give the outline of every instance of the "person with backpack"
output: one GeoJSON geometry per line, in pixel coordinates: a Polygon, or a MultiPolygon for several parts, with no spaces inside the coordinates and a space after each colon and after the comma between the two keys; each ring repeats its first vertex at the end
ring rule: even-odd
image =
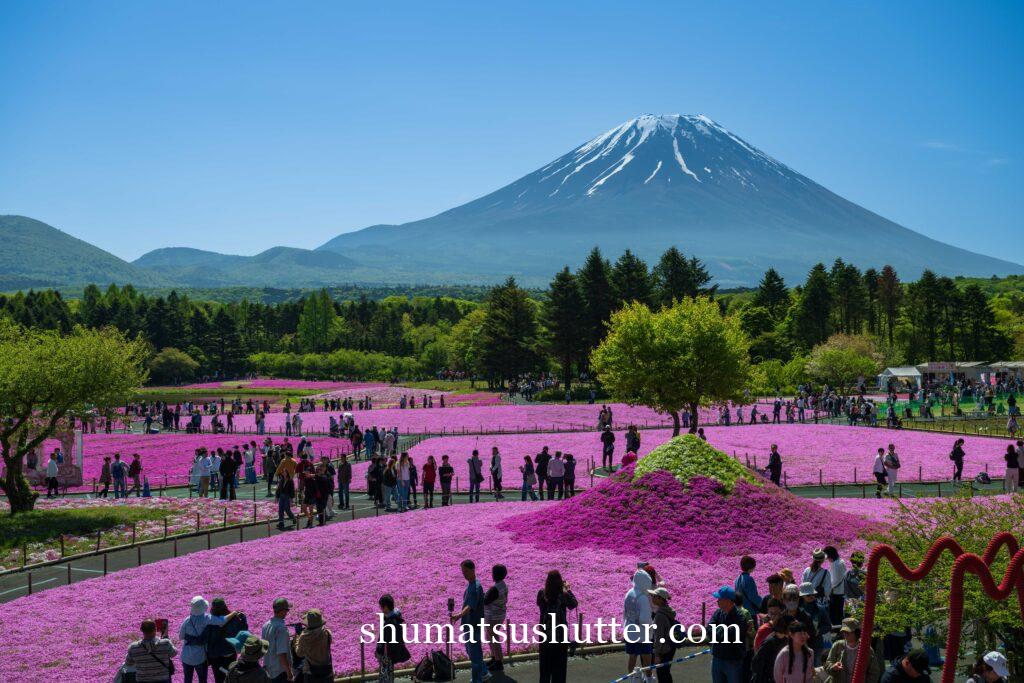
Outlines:
{"type": "Polygon", "coordinates": [[[230,640],[243,633],[248,637],[248,622],[244,613],[229,611],[224,598],[216,598],[211,601],[210,610],[210,615],[222,619],[224,623],[207,625],[203,638],[205,642],[207,660],[213,671],[215,683],[223,683],[226,675],[222,669],[226,669],[237,658],[236,644],[230,640]]]}
{"type": "Polygon", "coordinates": [[[888,483],[888,493],[895,496],[898,476],[898,471],[901,467],[901,463],[898,455],[896,452],[894,444],[890,443],[888,446],[888,451],[884,457],[884,463],[886,476],[888,483]]]}
{"type": "Polygon", "coordinates": [[[750,683],[774,683],[774,672],[776,660],[780,651],[788,644],[789,625],[796,619],[787,614],[779,614],[764,625],[768,630],[768,634],[757,648],[751,661],[751,674],[750,683]]]}
{"type": "Polygon", "coordinates": [[[227,668],[226,683],[272,683],[269,675],[261,664],[260,660],[269,650],[269,642],[248,633],[244,639],[240,633],[236,640],[239,657],[227,668]]]}
{"type": "Polygon", "coordinates": [[[177,650],[167,637],[166,621],[162,632],[158,634],[156,622],[147,618],[140,626],[142,636],[140,640],[132,642],[129,646],[125,660],[125,666],[134,669],[136,683],[169,683],[176,671],[172,660],[177,654],[177,650]]]}
{"type": "Polygon", "coordinates": [[[209,666],[206,650],[206,631],[208,626],[215,625],[222,625],[226,622],[223,617],[211,615],[208,611],[209,603],[201,596],[197,595],[191,599],[189,617],[183,621],[179,629],[179,637],[185,644],[181,652],[181,659],[185,683],[191,683],[195,677],[200,683],[207,683],[209,666]]]}
{"type": "Polygon", "coordinates": [[[330,648],[332,641],[332,633],[325,627],[322,612],[317,609],[311,609],[306,612],[302,619],[303,628],[294,640],[294,649],[296,657],[302,659],[303,683],[333,683],[334,673],[330,648]]]}
{"type": "MultiPolygon", "coordinates": [[[[381,641],[376,645],[375,656],[378,662],[378,683],[393,683],[395,679],[394,674],[395,665],[409,660],[411,656],[402,639],[402,625],[404,621],[400,611],[395,606],[394,598],[389,594],[385,594],[380,597],[378,604],[383,616],[383,626],[385,630],[381,635],[381,641]],[[394,639],[391,637],[393,628],[394,639]]],[[[417,672],[422,671],[418,665],[417,672]]],[[[431,677],[434,671],[431,666],[431,677]]]]}
{"type": "Polygon", "coordinates": [[[660,666],[655,670],[658,683],[672,683],[671,668],[671,663],[674,658],[677,645],[675,632],[679,623],[676,619],[675,611],[668,605],[671,597],[668,591],[663,586],[648,591],[654,611],[655,641],[653,656],[653,663],[660,666]]]}
{"type": "Polygon", "coordinates": [[[965,455],[964,447],[965,440],[960,438],[955,441],[952,451],[949,456],[950,460],[954,463],[954,471],[952,479],[953,482],[961,482],[965,455]]]}
{"type": "Polygon", "coordinates": [[[558,570],[550,570],[547,575],[543,589],[538,591],[536,602],[539,609],[539,623],[545,638],[539,645],[539,683],[565,683],[567,677],[568,643],[557,641],[558,626],[568,626],[567,611],[578,607],[578,602],[571,590],[569,583],[564,581],[562,576],[558,570]]]}

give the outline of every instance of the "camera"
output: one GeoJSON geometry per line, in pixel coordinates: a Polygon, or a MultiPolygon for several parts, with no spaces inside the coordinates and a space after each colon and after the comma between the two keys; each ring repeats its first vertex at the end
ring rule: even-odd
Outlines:
{"type": "Polygon", "coordinates": [[[449,614],[453,613],[455,608],[455,599],[453,598],[448,598],[447,602],[447,606],[449,614]]]}

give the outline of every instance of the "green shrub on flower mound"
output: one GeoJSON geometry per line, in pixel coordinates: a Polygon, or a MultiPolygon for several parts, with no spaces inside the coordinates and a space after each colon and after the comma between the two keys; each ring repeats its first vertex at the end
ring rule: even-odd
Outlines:
{"type": "Polygon", "coordinates": [[[657,448],[637,461],[634,470],[634,481],[646,474],[660,470],[668,471],[685,486],[696,475],[715,479],[720,483],[723,491],[727,493],[732,491],[737,481],[743,480],[753,485],[762,486],[764,482],[747,467],[692,434],[688,434],[674,438],[657,448]]]}

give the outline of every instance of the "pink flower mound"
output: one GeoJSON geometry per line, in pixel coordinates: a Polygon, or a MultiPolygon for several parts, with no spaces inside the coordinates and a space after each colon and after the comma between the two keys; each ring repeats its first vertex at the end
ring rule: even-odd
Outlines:
{"type": "Polygon", "coordinates": [[[748,455],[761,469],[766,465],[771,443],[778,444],[788,484],[818,484],[821,469],[824,483],[854,482],[854,467],[858,482],[874,482],[871,472],[877,448],[893,443],[901,459],[900,481],[918,480],[919,466],[924,480],[949,480],[953,473],[953,465],[948,456],[956,439],[965,438],[965,466],[963,476],[966,480],[985,470],[987,464],[990,475],[1001,476],[1005,466],[1003,455],[1012,440],[905,430],[897,430],[839,425],[785,424],[729,427],[709,427],[705,429],[709,442],[718,449],[742,460],[748,455]]]}
{"type": "MultiPolygon", "coordinates": [[[[576,461],[576,489],[590,486],[589,470],[592,458],[600,466],[602,450],[599,431],[584,432],[482,436],[438,437],[427,439],[414,446],[409,452],[416,465],[421,467],[432,454],[440,467],[442,455],[448,454],[461,490],[468,488],[468,460],[473,450],[477,448],[484,465],[484,475],[488,478],[492,447],[498,447],[502,457],[502,481],[505,491],[515,493],[522,486],[522,474],[518,468],[524,464],[523,456],[535,456],[546,445],[552,455],[557,451],[572,453],[576,461]]],[[[646,430],[641,432],[641,454],[645,454],[671,437],[671,430],[646,430]]],[[[366,460],[353,464],[353,488],[364,490],[366,472],[369,466],[366,460]]],[[[615,460],[617,464],[625,442],[625,431],[616,432],[616,447],[615,460]]],[[[485,492],[492,486],[488,479],[482,485],[485,492]]],[[[434,488],[439,492],[439,484],[434,488]]]]}
{"type": "MultiPolygon", "coordinates": [[[[645,547],[640,554],[621,554],[611,547],[591,547],[584,553],[570,553],[571,536],[540,514],[531,533],[563,539],[563,543],[546,549],[514,539],[531,531],[517,519],[518,531],[506,531],[506,519],[523,517],[519,505],[491,503],[474,506],[470,516],[462,505],[391,517],[365,519],[205,551],[37,593],[6,604],[0,624],[0,681],[33,681],[43,669],[49,682],[71,683],[107,680],[123,661],[127,644],[138,637],[138,623],[146,617],[169,617],[173,640],[187,613],[189,599],[196,594],[224,597],[230,608],[244,610],[255,633],[270,615],[272,601],[281,595],[290,599],[296,621],[307,608],[321,608],[334,635],[333,658],[337,673],[358,672],[360,625],[375,622],[376,600],[383,592],[391,592],[408,623],[446,624],[446,597],[460,598],[463,588],[458,565],[463,558],[474,558],[488,587],[490,566],[500,562],[509,568],[508,618],[515,624],[536,624],[538,616],[534,601],[548,570],[559,568],[579,599],[585,624],[621,616],[623,597],[639,559],[652,561],[665,581],[682,624],[699,623],[702,602],[713,611],[712,590],[723,583],[731,583],[738,572],[738,557],[664,557],[645,547]],[[54,649],[53,644],[67,641],[68,633],[80,633],[88,623],[88,637],[80,638],[75,647],[54,649]]],[[[812,549],[828,539],[811,532],[790,545],[780,542],[749,548],[759,559],[755,578],[763,591],[765,576],[781,567],[805,567],[812,549]]],[[[423,645],[410,647],[415,662],[430,648],[423,645]]],[[[543,503],[537,508],[557,515],[558,504],[543,503]]],[[[862,542],[841,552],[866,547],[862,542]]]]}
{"type": "Polygon", "coordinates": [[[713,562],[725,557],[789,547],[813,538],[821,544],[841,545],[854,539],[867,521],[841,511],[826,515],[814,504],[770,485],[758,487],[739,480],[731,495],[722,495],[719,483],[713,479],[698,476],[685,486],[666,470],[657,470],[632,481],[632,468],[626,468],[622,473],[552,509],[530,512],[508,520],[501,528],[511,532],[514,540],[548,550],[611,549],[625,555],[696,558],[713,562]],[[559,534],[536,534],[538,527],[558,529],[559,534]]]}

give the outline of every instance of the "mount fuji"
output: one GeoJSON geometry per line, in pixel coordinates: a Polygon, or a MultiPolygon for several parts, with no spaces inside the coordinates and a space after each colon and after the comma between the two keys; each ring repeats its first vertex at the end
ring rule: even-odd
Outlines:
{"type": "Polygon", "coordinates": [[[337,236],[317,249],[357,258],[362,251],[386,253],[384,261],[401,279],[491,282],[512,275],[529,285],[544,285],[562,265],[578,266],[595,244],[612,260],[628,247],[652,264],[665,249],[673,245],[705,262],[709,270],[723,286],[754,284],[768,267],[774,267],[788,279],[801,281],[813,264],[841,258],[864,268],[892,264],[904,278],[916,278],[925,267],[942,274],[985,276],[1024,272],[1020,265],[950,246],[894,223],[839,196],[763,152],[704,115],[643,115],[613,128],[516,181],[481,198],[426,219],[400,225],[378,225],[337,236]]]}

